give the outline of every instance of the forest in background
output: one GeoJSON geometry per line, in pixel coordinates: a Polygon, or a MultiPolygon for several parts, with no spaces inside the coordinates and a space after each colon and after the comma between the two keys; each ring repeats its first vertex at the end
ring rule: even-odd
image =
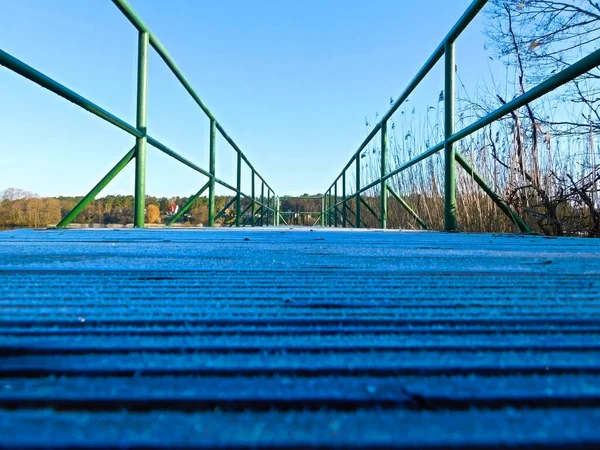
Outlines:
{"type": "MultiPolygon", "coordinates": [[[[10,188],[0,192],[0,228],[45,228],[51,225],[56,225],[83,197],[52,197],[42,198],[35,194],[21,189],[10,188]]],[[[89,204],[73,223],[82,225],[113,226],[125,226],[133,223],[134,199],[132,195],[109,195],[97,199],[89,204]]],[[[164,224],[173,217],[172,211],[176,208],[182,208],[188,201],[190,197],[157,197],[147,196],[146,201],[146,224],[164,224]]],[[[305,193],[306,199],[299,197],[281,197],[280,202],[280,210],[285,220],[297,225],[308,225],[308,221],[293,220],[293,213],[307,211],[320,212],[321,201],[305,193]]],[[[199,197],[193,206],[176,222],[183,226],[206,226],[208,221],[208,197],[199,197]]],[[[231,225],[235,217],[235,211],[233,205],[216,221],[217,225],[231,225]]],[[[215,208],[217,213],[221,211],[233,197],[229,196],[215,196],[215,208]]],[[[249,222],[251,213],[245,213],[244,218],[249,222]]],[[[245,209],[249,202],[245,199],[241,205],[245,209]]]]}

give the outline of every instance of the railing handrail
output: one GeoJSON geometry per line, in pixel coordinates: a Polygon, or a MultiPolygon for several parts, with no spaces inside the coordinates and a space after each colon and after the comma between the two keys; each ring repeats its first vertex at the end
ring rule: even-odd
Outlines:
{"type": "MultiPolygon", "coordinates": [[[[233,147],[236,152],[240,154],[251,170],[255,170],[253,166],[242,151],[224,129],[198,95],[187,78],[179,68],[164,46],[129,4],[126,0],[112,0],[117,7],[138,31],[144,33],[148,33],[150,44],[155,50],[184,88],[202,110],[209,119],[215,121],[216,126],[219,131],[225,140],[233,147]]],[[[264,182],[269,189],[274,192],[262,176],[255,171],[259,179],[264,182]]]]}
{"type": "MultiPolygon", "coordinates": [[[[212,129],[218,130],[221,135],[231,146],[238,155],[238,186],[234,186],[218,178],[215,173],[206,170],[189,160],[148,134],[144,127],[140,128],[134,126],[60,83],[37,70],[1,49],[0,50],[0,65],[24,77],[126,132],[139,140],[143,139],[160,151],[208,178],[210,182],[216,183],[236,193],[239,198],[243,197],[252,201],[253,217],[256,213],[253,205],[259,205],[262,217],[262,211],[275,212],[275,208],[270,205],[276,203],[275,192],[260,174],[256,170],[242,150],[228,134],[202,101],[183,73],[178,67],[163,45],[125,0],[113,0],[113,2],[139,32],[140,36],[147,35],[147,43],[152,46],[189,94],[210,120],[212,129]],[[241,159],[246,163],[252,174],[252,195],[249,196],[242,191],[240,183],[241,169],[241,159]],[[262,193],[258,202],[254,189],[256,176],[262,183],[262,193]],[[264,204],[265,198],[265,187],[268,200],[268,204],[264,204]]],[[[77,209],[81,211],[127,164],[132,158],[125,157],[82,200],[58,225],[65,226],[74,219],[73,214],[77,209]]],[[[209,197],[214,197],[214,184],[211,184],[209,197]]],[[[214,136],[211,136],[211,152],[214,152],[214,136]]],[[[138,85],[138,116],[140,96],[147,93],[140,93],[138,85]]],[[[138,62],[140,61],[142,50],[138,50],[138,62]]],[[[145,166],[142,180],[145,184],[145,166]]],[[[147,71],[147,58],[143,63],[147,71]]],[[[136,173],[136,194],[138,181],[136,173]]],[[[147,107],[144,98],[143,107],[147,107]]],[[[144,48],[142,40],[140,48],[144,48]]]]}
{"type": "MultiPolygon", "coordinates": [[[[442,141],[388,173],[383,173],[374,181],[363,187],[357,184],[355,193],[345,196],[345,173],[356,160],[358,176],[360,173],[360,154],[420,83],[445,54],[446,56],[446,92],[449,79],[452,93],[445,92],[444,99],[448,100],[450,94],[454,99],[454,42],[484,7],[488,0],[474,0],[465,12],[388,111],[374,127],[323,195],[324,215],[328,215],[334,209],[335,218],[334,222],[337,227],[337,210],[340,205],[346,210],[348,200],[354,198],[359,199],[361,193],[381,184],[383,190],[388,180],[415,164],[433,155],[446,148],[452,148],[452,144],[467,137],[504,116],[552,91],[600,65],[600,48],[564,69],[473,123],[456,132],[452,128],[442,141]],[[331,201],[332,189],[337,190],[337,185],[341,178],[343,182],[344,193],[341,198],[335,193],[335,200],[331,201]],[[449,48],[453,56],[447,54],[449,48]]],[[[506,204],[497,194],[493,194],[491,189],[467,162],[464,158],[452,151],[452,160],[456,159],[476,180],[479,185],[500,207],[519,227],[522,231],[531,232],[527,226],[506,204]]],[[[451,113],[450,122],[454,123],[453,111],[445,113],[447,122],[451,113]]],[[[357,224],[360,224],[360,212],[357,216],[357,224]]],[[[446,215],[450,213],[446,202],[446,215]]],[[[388,193],[381,192],[382,199],[388,193]]],[[[454,231],[455,223],[453,228],[446,231],[454,231]]],[[[445,171],[447,180],[449,174],[445,171]]],[[[387,212],[383,210],[382,216],[387,212]]]]}
{"type": "Polygon", "coordinates": [[[391,117],[435,66],[444,55],[444,49],[446,42],[455,40],[475,17],[486,4],[488,0],[475,0],[464,13],[452,29],[446,36],[430,57],[421,68],[405,89],[392,105],[361,144],[341,173],[327,190],[331,189],[335,183],[350,166],[354,160],[370,142],[380,130],[383,123],[390,119],[391,117]]]}

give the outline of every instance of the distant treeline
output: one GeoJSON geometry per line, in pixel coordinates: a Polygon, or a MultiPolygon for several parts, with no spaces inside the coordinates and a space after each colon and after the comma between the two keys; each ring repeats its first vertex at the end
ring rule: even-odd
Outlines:
{"type": "MultiPolygon", "coordinates": [[[[43,197],[18,189],[10,188],[0,193],[0,228],[10,228],[29,227],[38,228],[57,224],[83,197],[43,197]]],[[[76,219],[73,223],[77,224],[118,225],[125,225],[133,223],[134,213],[134,199],[132,195],[109,195],[92,201],[76,219]]],[[[169,221],[176,211],[182,208],[188,201],[190,197],[157,197],[147,196],[146,201],[146,222],[160,224],[169,221]]],[[[200,197],[191,208],[177,221],[185,226],[206,226],[208,221],[208,197],[200,197]]],[[[320,211],[320,200],[282,197],[280,204],[281,212],[320,211]]],[[[217,224],[229,224],[235,219],[234,206],[230,206],[222,216],[217,220],[217,224]]],[[[215,196],[215,205],[217,214],[231,200],[232,196],[215,196]]],[[[249,205],[248,200],[243,200],[243,208],[249,205]]],[[[248,212],[245,217],[249,219],[248,212]]]]}

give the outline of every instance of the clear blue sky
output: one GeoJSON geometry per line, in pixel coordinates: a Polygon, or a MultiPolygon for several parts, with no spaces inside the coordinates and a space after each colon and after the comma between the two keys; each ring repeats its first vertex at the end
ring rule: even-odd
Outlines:
{"type": "MultiPolygon", "coordinates": [[[[468,5],[471,0],[373,0],[305,0],[296,2],[276,0],[176,0],[130,0],[134,8],[171,53],[205,103],[279,195],[323,192],[365,136],[365,115],[373,122],[375,114],[387,111],[390,97],[397,97],[468,5]]],[[[0,0],[0,48],[135,125],[136,31],[109,0],[0,0]]],[[[83,195],[135,142],[125,133],[0,66],[0,190],[13,186],[45,195],[83,195]]],[[[148,133],[207,169],[208,121],[155,53],[150,55],[148,133]]],[[[190,195],[204,182],[201,176],[149,147],[148,194],[161,196],[190,195]]],[[[484,17],[478,18],[458,42],[457,59],[462,80],[474,83],[489,71],[482,32],[484,17]]],[[[221,139],[218,143],[217,176],[234,183],[234,153],[221,139]]],[[[443,84],[440,70],[436,70],[412,98],[419,103],[435,102],[443,84]]],[[[130,166],[104,193],[133,193],[133,172],[130,166]]]]}

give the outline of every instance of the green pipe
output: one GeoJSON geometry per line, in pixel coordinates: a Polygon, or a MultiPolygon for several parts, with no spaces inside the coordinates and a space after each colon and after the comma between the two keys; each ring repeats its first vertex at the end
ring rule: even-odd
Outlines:
{"type": "Polygon", "coordinates": [[[359,158],[361,152],[377,134],[381,128],[383,122],[387,122],[392,116],[436,65],[439,60],[443,57],[445,49],[445,42],[454,42],[484,7],[488,0],[474,0],[440,44],[411,81],[407,87],[396,100],[387,112],[364,140],[342,171],[343,172],[351,166],[353,158],[359,158]]]}
{"type": "Polygon", "coordinates": [[[289,226],[287,222],[281,213],[279,214],[280,218],[286,226],[289,226]]]}
{"type": "Polygon", "coordinates": [[[208,227],[214,227],[216,218],[215,217],[215,187],[216,159],[216,134],[215,119],[210,119],[209,146],[209,171],[210,175],[209,184],[208,216],[208,227]]]}
{"type": "MultiPolygon", "coordinates": [[[[356,219],[356,214],[353,209],[349,206],[348,205],[348,210],[356,219]]],[[[367,225],[363,222],[365,221],[362,221],[362,225],[366,228],[367,228],[367,225]]],[[[352,222],[350,222],[350,223],[352,227],[352,222]]]]}
{"type": "Polygon", "coordinates": [[[355,220],[356,218],[355,227],[357,228],[361,228],[361,198],[360,191],[361,181],[360,152],[356,158],[356,169],[355,167],[356,172],[355,176],[356,180],[356,195],[355,193],[356,198],[355,203],[356,201],[356,207],[355,220]]]}
{"type": "Polygon", "coordinates": [[[251,183],[252,211],[251,218],[252,216],[251,222],[251,226],[254,227],[255,225],[255,217],[256,211],[255,207],[256,203],[255,182],[255,173],[254,169],[251,169],[252,176],[251,183]]]}
{"type": "MultiPolygon", "coordinates": [[[[123,130],[137,138],[145,136],[136,128],[115,116],[83,97],[39,72],[0,49],[0,64],[58,95],[66,99],[108,122],[123,130]]],[[[177,153],[159,141],[147,135],[147,143],[191,168],[211,178],[210,172],[206,171],[177,153]]],[[[232,186],[217,178],[216,182],[230,189],[235,190],[232,186]]],[[[256,175],[262,179],[258,172],[256,175]]]]}
{"type": "Polygon", "coordinates": [[[342,222],[342,214],[339,207],[338,206],[334,206],[334,212],[336,220],[336,227],[340,226],[340,222],[342,222]]]}
{"type": "MultiPolygon", "coordinates": [[[[49,77],[40,72],[4,51],[0,49],[0,64],[46,89],[60,96],[113,125],[137,138],[147,137],[146,142],[201,173],[208,174],[208,173],[176,153],[163,144],[147,135],[146,131],[140,132],[139,127],[135,127],[49,77]]],[[[223,129],[200,99],[164,47],[135,13],[125,0],[112,0],[138,30],[140,38],[139,48],[145,50],[138,54],[138,92],[140,87],[140,81],[144,81],[144,87],[147,92],[147,66],[145,71],[139,71],[145,58],[147,64],[148,47],[152,46],[192,97],[210,119],[215,121],[215,125],[223,135],[240,153],[243,159],[252,167],[248,159],[223,129]]],[[[136,180],[136,187],[140,194],[143,186],[141,174],[145,161],[145,146],[140,142],[139,149],[140,161],[135,163],[140,177],[139,184],[136,180]]],[[[140,225],[140,207],[135,211],[138,215],[137,225],[140,225]]],[[[217,178],[216,182],[229,186],[217,178]]],[[[269,186],[259,173],[258,175],[268,187],[269,186]]],[[[139,102],[142,98],[137,98],[139,102]]]]}
{"type": "Polygon", "coordinates": [[[342,215],[341,219],[342,223],[342,227],[347,228],[346,224],[349,223],[351,228],[352,226],[352,224],[348,218],[342,215]]]}
{"type": "Polygon", "coordinates": [[[210,182],[207,182],[196,194],[191,197],[188,201],[180,210],[175,216],[173,216],[167,224],[167,226],[170,226],[178,220],[195,202],[209,186],[210,182]]]}
{"type": "Polygon", "coordinates": [[[244,214],[246,214],[251,207],[252,205],[250,202],[247,207],[242,210],[241,214],[242,218],[244,214]]]}
{"type": "Polygon", "coordinates": [[[136,137],[140,137],[143,135],[136,128],[90,101],[45,75],[0,49],[0,64],[46,89],[60,96],[117,127],[136,137]]]}
{"type": "Polygon", "coordinates": [[[427,230],[429,229],[427,225],[416,213],[395,191],[392,187],[388,185],[388,190],[404,208],[419,224],[423,229],[427,230]]]}
{"type": "Polygon", "coordinates": [[[582,75],[600,66],[600,48],[560,72],[554,75],[518,97],[500,107],[483,118],[466,127],[449,138],[449,142],[456,142],[470,135],[497,120],[535,100],[582,75]]]}
{"type": "Polygon", "coordinates": [[[334,225],[337,229],[338,225],[338,212],[339,212],[336,205],[338,196],[338,183],[336,182],[334,186],[334,199],[333,203],[334,207],[333,206],[334,212],[334,225]]]}
{"type": "MultiPolygon", "coordinates": [[[[393,171],[389,172],[384,178],[385,181],[400,173],[410,167],[422,161],[444,149],[444,143],[442,142],[433,147],[421,154],[405,163],[398,168],[393,171]]],[[[359,194],[364,192],[380,184],[381,180],[377,180],[361,188],[358,192],[359,194]]]]}
{"type": "Polygon", "coordinates": [[[347,218],[347,211],[346,206],[347,208],[346,200],[347,202],[346,195],[346,172],[344,172],[342,178],[342,195],[343,199],[342,210],[342,217],[343,227],[346,228],[347,218]]]}
{"type": "Polygon", "coordinates": [[[383,120],[381,127],[381,161],[380,171],[381,175],[380,192],[380,229],[387,229],[387,207],[388,201],[387,184],[384,178],[387,171],[387,162],[386,164],[388,147],[387,126],[387,122],[383,120]]]}
{"type": "Polygon", "coordinates": [[[325,222],[325,226],[328,227],[329,225],[329,217],[328,213],[329,209],[329,194],[327,190],[324,195],[325,207],[324,212],[325,216],[324,220],[325,222]]]}
{"type": "Polygon", "coordinates": [[[133,9],[126,0],[112,0],[117,7],[125,16],[139,31],[148,33],[150,44],[155,50],[184,88],[206,115],[210,119],[215,121],[216,127],[224,138],[235,150],[241,154],[243,159],[253,168],[246,156],[218,122],[206,105],[203,102],[174,60],[163,45],[139,16],[133,9]]]}
{"type": "Polygon", "coordinates": [[[335,192],[330,190],[330,213],[332,218],[331,223],[332,226],[335,227],[337,226],[337,220],[336,213],[334,209],[335,202],[334,197],[335,192]]]}
{"type": "MultiPolygon", "coordinates": [[[[270,190],[267,190],[267,204],[268,208],[271,208],[271,201],[270,194],[270,190]]],[[[266,225],[269,226],[270,224],[271,213],[270,210],[267,210],[267,216],[266,225]]]]}
{"type": "Polygon", "coordinates": [[[445,111],[444,115],[445,119],[444,134],[445,139],[444,154],[445,169],[444,174],[445,183],[444,196],[444,215],[445,231],[450,232],[456,231],[457,224],[456,211],[456,177],[455,152],[453,143],[448,140],[454,133],[455,119],[455,47],[454,42],[447,41],[445,47],[445,93],[444,97],[445,105],[445,111]]]}
{"type": "Polygon", "coordinates": [[[210,119],[214,119],[213,115],[203,103],[186,78],[177,66],[160,41],[151,32],[148,27],[136,13],[126,0],[113,0],[113,2],[117,7],[136,28],[141,32],[145,32],[149,34],[151,44],[161,58],[186,90],[210,119]]]}
{"type": "Polygon", "coordinates": [[[232,199],[228,201],[219,213],[215,216],[215,220],[217,220],[221,218],[225,213],[228,208],[236,201],[236,197],[234,196],[232,199]]]}
{"type": "Polygon", "coordinates": [[[101,179],[83,199],[79,201],[77,205],[57,224],[57,228],[66,228],[85,208],[128,164],[135,156],[135,146],[101,179]]]}
{"type": "Polygon", "coordinates": [[[456,152],[455,155],[456,160],[460,166],[470,174],[473,179],[492,200],[518,227],[522,233],[532,233],[532,231],[518,214],[506,203],[504,199],[497,194],[485,181],[481,175],[471,166],[463,156],[456,152]]]}
{"type": "MultiPolygon", "coordinates": [[[[488,115],[449,137],[446,141],[454,143],[478,131],[486,126],[510,113],[515,110],[539,98],[564,84],[594,68],[600,64],[600,49],[599,49],[561,72],[551,77],[534,88],[502,106],[488,115]]],[[[440,142],[423,153],[410,160],[386,175],[384,178],[386,180],[402,172],[408,168],[434,155],[445,148],[445,142],[440,142]]],[[[379,184],[382,180],[377,180],[358,190],[358,194],[366,191],[379,184]]]]}
{"type": "MultiPolygon", "coordinates": [[[[517,109],[535,100],[599,66],[600,62],[600,49],[598,49],[516,98],[486,116],[446,139],[449,143],[453,143],[466,137],[517,109]]],[[[453,43],[469,23],[488,1],[485,0],[475,0],[433,54],[392,107],[382,118],[363,142],[343,170],[349,167],[353,159],[359,157],[360,153],[381,128],[381,123],[388,120],[391,116],[406,99],[445,53],[447,42],[453,43]]],[[[433,154],[442,149],[444,144],[440,143],[418,158],[423,159],[428,154],[433,154]],[[443,146],[437,149],[439,145],[443,146]]],[[[402,170],[396,170],[391,176],[395,175],[402,170]]]]}
{"type": "Polygon", "coordinates": [[[250,209],[252,205],[250,202],[242,211],[240,216],[242,221],[241,226],[245,226],[248,222],[248,219],[244,220],[243,217],[250,209]]]}
{"type": "Polygon", "coordinates": [[[142,136],[136,138],[135,174],[134,215],[134,226],[137,228],[145,228],[146,176],[147,124],[148,59],[149,41],[148,33],[139,31],[138,41],[138,59],[137,82],[137,102],[136,127],[142,136]]]}
{"type": "MultiPolygon", "coordinates": [[[[252,207],[252,203],[249,203],[247,207],[242,211],[242,220],[245,213],[246,214],[252,207]]],[[[246,220],[245,218],[242,224],[244,226],[248,224],[252,218],[251,214],[246,220]]]]}
{"type": "Polygon", "coordinates": [[[261,227],[264,226],[264,190],[265,186],[264,182],[262,182],[261,187],[261,193],[260,212],[260,225],[261,227]]]}
{"type": "Polygon", "coordinates": [[[235,226],[238,227],[240,226],[241,208],[241,166],[242,162],[241,153],[237,151],[237,175],[236,184],[237,188],[236,203],[236,209],[235,226]]]}
{"type": "Polygon", "coordinates": [[[378,215],[372,207],[361,197],[360,201],[371,213],[377,220],[379,220],[379,216],[378,215]]]}
{"type": "Polygon", "coordinates": [[[321,197],[321,203],[320,222],[320,226],[323,227],[325,226],[325,196],[321,197]]]}
{"type": "Polygon", "coordinates": [[[337,191],[337,184],[336,182],[332,191],[330,208],[332,215],[332,226],[337,228],[339,223],[338,216],[338,211],[336,207],[337,191]]]}
{"type": "MultiPolygon", "coordinates": [[[[192,162],[188,160],[160,142],[150,136],[147,136],[147,143],[169,156],[196,171],[209,178],[213,178],[209,172],[201,168],[192,162]]],[[[216,179],[217,183],[219,181],[216,179]]]]}
{"type": "Polygon", "coordinates": [[[276,204],[275,221],[275,226],[279,226],[280,224],[280,216],[281,218],[280,209],[280,198],[278,197],[276,197],[275,204],[276,204]]]}

